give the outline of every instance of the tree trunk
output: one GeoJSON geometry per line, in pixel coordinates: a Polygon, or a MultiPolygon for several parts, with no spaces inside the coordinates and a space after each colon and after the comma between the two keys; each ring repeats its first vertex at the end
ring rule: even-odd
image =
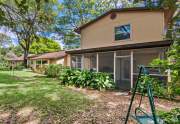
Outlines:
{"type": "Polygon", "coordinates": [[[28,66],[28,57],[29,51],[28,50],[24,50],[24,63],[23,63],[26,69],[28,66]]]}

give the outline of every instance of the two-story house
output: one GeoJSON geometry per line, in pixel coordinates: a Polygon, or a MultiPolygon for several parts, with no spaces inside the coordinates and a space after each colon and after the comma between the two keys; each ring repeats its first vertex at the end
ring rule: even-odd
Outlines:
{"type": "Polygon", "coordinates": [[[119,88],[124,90],[128,90],[133,87],[134,82],[138,72],[138,65],[147,65],[154,59],[158,57],[162,59],[165,57],[165,53],[172,42],[164,39],[167,28],[168,23],[171,17],[168,10],[160,9],[134,8],[127,8],[125,9],[113,9],[107,12],[95,19],[81,26],[77,29],[75,31],[81,35],[80,49],[66,51],[69,55],[70,66],[77,68],[93,70],[99,72],[107,72],[112,74],[115,82],[119,88]]]}

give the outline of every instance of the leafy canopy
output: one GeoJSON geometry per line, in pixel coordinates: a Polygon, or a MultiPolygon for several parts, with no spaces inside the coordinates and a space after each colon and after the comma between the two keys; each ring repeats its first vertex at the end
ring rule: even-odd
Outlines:
{"type": "Polygon", "coordinates": [[[30,47],[33,41],[35,41],[36,38],[37,40],[37,35],[46,30],[50,28],[53,23],[54,17],[56,16],[54,10],[53,11],[53,6],[56,1],[57,0],[1,0],[0,3],[0,26],[4,26],[8,28],[10,30],[15,33],[18,39],[18,41],[19,45],[23,48],[24,52],[24,64],[27,65],[27,55],[28,57],[30,47]]]}
{"type": "Polygon", "coordinates": [[[38,41],[32,43],[31,47],[30,48],[30,53],[37,54],[45,53],[48,52],[52,52],[61,50],[61,48],[58,42],[55,41],[44,37],[40,37],[38,41]]]}

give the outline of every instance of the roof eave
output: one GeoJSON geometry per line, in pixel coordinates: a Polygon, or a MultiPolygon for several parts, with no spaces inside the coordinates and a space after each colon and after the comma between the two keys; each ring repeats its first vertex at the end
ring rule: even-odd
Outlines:
{"type": "Polygon", "coordinates": [[[94,48],[86,49],[76,50],[66,51],[67,54],[78,54],[87,53],[100,52],[111,51],[122,50],[135,49],[148,48],[163,47],[167,47],[171,45],[172,43],[172,41],[170,40],[163,40],[161,41],[155,41],[142,43],[132,44],[121,45],[111,46],[104,47],[94,48]]]}

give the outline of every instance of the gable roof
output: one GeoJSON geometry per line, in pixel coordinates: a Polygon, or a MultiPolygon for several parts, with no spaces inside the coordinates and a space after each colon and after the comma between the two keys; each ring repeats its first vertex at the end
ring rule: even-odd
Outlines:
{"type": "Polygon", "coordinates": [[[65,51],[58,51],[58,52],[44,53],[39,55],[35,57],[29,58],[33,60],[44,59],[56,59],[65,57],[66,55],[65,51]]]}
{"type": "Polygon", "coordinates": [[[126,12],[141,11],[164,11],[164,9],[162,8],[151,8],[139,7],[135,7],[133,8],[124,8],[112,9],[108,11],[96,18],[86,23],[75,29],[75,32],[80,33],[82,29],[83,29],[94,23],[99,20],[108,15],[112,13],[119,12],[126,12]]]}
{"type": "Polygon", "coordinates": [[[6,56],[6,60],[11,61],[17,61],[18,59],[18,58],[15,53],[14,53],[11,51],[7,53],[6,56]]]}
{"type": "MultiPolygon", "coordinates": [[[[11,53],[11,56],[7,57],[7,60],[10,61],[23,61],[24,59],[24,55],[20,56],[17,56],[13,53],[11,53]]],[[[36,57],[38,55],[33,54],[29,54],[28,57],[29,58],[36,57]]]]}

